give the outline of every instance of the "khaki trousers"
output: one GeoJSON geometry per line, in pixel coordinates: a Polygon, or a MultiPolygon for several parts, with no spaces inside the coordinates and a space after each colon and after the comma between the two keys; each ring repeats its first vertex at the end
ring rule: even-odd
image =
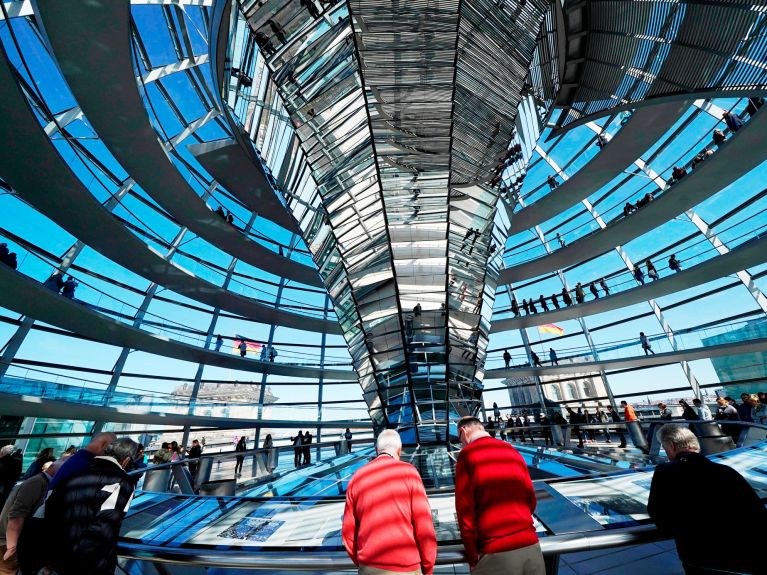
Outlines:
{"type": "Polygon", "coordinates": [[[482,555],[471,575],[505,575],[509,574],[520,575],[546,575],[545,565],[539,543],[511,551],[482,555]]]}
{"type": "Polygon", "coordinates": [[[9,560],[3,560],[3,557],[7,549],[6,545],[0,545],[0,575],[17,575],[18,568],[17,561],[17,557],[15,553],[9,560]]]}
{"type": "Polygon", "coordinates": [[[421,568],[414,571],[403,572],[386,570],[381,569],[363,565],[359,565],[358,572],[359,575],[422,575],[421,568]]]}

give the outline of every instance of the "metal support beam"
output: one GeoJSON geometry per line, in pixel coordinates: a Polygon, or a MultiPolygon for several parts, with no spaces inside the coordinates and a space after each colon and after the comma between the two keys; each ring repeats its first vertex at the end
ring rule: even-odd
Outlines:
{"type": "MultiPolygon", "coordinates": [[[[665,317],[660,306],[652,299],[647,302],[659,322],[674,350],[677,349],[673,331],[665,317]]],[[[699,384],[687,361],[681,361],[680,365],[696,397],[700,397],[700,389],[699,384]]],[[[603,230],[607,225],[588,199],[583,199],[581,203],[599,226],[603,230]]],[[[551,157],[539,147],[535,149],[549,165],[566,180],[568,177],[551,157]]],[[[620,244],[614,248],[626,267],[631,272],[634,268],[634,264],[620,244]]],[[[596,353],[589,334],[587,339],[596,359],[596,353]]],[[[610,388],[606,386],[614,409],[616,409],[610,388]]],[[[578,319],[580,324],[585,328],[585,321],[582,317],[578,319]]],[[[598,126],[592,123],[589,127],[593,130],[598,130],[598,126]]],[[[547,253],[549,250],[548,245],[546,245],[547,253]]],[[[558,274],[563,273],[558,270],[558,274]]],[[[607,378],[603,375],[606,382],[607,378]]]]}

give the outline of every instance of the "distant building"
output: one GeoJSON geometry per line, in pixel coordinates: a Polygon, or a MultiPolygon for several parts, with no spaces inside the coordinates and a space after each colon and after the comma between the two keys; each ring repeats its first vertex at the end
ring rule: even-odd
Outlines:
{"type": "MultiPolygon", "coordinates": [[[[194,416],[210,416],[214,417],[253,420],[258,419],[258,407],[261,385],[247,382],[225,382],[223,383],[207,384],[203,383],[198,391],[194,412],[194,416]]],[[[204,440],[206,444],[206,451],[226,451],[231,449],[239,436],[244,435],[252,442],[254,433],[253,429],[224,429],[220,430],[194,433],[189,438],[204,440]]],[[[271,417],[269,406],[275,403],[278,399],[267,385],[264,394],[264,409],[261,415],[265,420],[271,417]]],[[[173,432],[154,437],[152,447],[157,448],[162,441],[180,440],[181,434],[173,432]]],[[[175,388],[172,395],[183,398],[191,396],[193,385],[186,383],[175,388]]],[[[267,428],[261,428],[262,438],[273,430],[267,428]]],[[[186,406],[184,413],[189,410],[186,406]]],[[[248,447],[253,447],[251,442],[248,447]]]]}
{"type": "MultiPolygon", "coordinates": [[[[555,407],[561,404],[575,408],[582,407],[589,409],[594,409],[598,406],[606,406],[609,402],[605,399],[596,399],[607,397],[606,387],[600,377],[591,373],[576,374],[564,377],[558,375],[540,376],[541,384],[547,406],[555,407]]],[[[509,392],[510,404],[521,409],[540,409],[540,400],[534,377],[530,376],[505,379],[509,392]]],[[[582,359],[561,359],[558,364],[563,365],[582,362],[582,359]]]]}
{"type": "MultiPolygon", "coordinates": [[[[233,382],[231,383],[201,384],[197,397],[197,403],[194,414],[200,416],[214,416],[240,418],[255,418],[257,414],[257,408],[261,391],[261,384],[233,382]]],[[[175,388],[173,393],[177,396],[186,397],[190,396],[193,389],[191,384],[186,383],[175,388]]],[[[264,406],[270,405],[276,402],[278,398],[274,396],[270,388],[266,387],[264,394],[264,406]]]]}

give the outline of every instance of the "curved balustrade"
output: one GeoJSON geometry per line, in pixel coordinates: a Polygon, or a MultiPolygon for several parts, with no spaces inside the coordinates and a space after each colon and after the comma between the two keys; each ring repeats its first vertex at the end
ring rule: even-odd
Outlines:
{"type": "Polygon", "coordinates": [[[308,429],[320,428],[343,429],[347,427],[355,429],[372,429],[372,422],[369,418],[354,420],[347,419],[318,421],[314,419],[307,420],[289,419],[260,419],[252,417],[234,417],[225,411],[233,405],[218,408],[219,415],[189,415],[189,406],[181,407],[174,405],[172,410],[168,407],[137,404],[133,405],[127,404],[108,407],[97,403],[87,403],[88,400],[96,398],[98,394],[83,397],[83,402],[61,399],[50,399],[33,395],[24,395],[2,392],[0,386],[0,400],[3,406],[3,415],[68,420],[95,421],[114,423],[166,426],[191,426],[203,428],[230,429],[251,429],[257,427],[289,429],[303,428],[308,429]]]}
{"type": "MultiPolygon", "coordinates": [[[[185,564],[205,567],[242,568],[278,572],[306,571],[327,573],[339,570],[352,570],[356,568],[345,552],[328,552],[303,550],[299,553],[289,552],[242,553],[213,550],[191,550],[139,544],[121,541],[118,548],[119,557],[145,562],[164,564],[185,564]]],[[[566,534],[548,537],[540,542],[544,558],[556,557],[563,554],[631,546],[658,541],[664,538],[653,525],[640,525],[634,527],[587,535],[582,533],[566,534]]],[[[466,563],[462,545],[439,545],[436,565],[457,565],[466,563]]]]}
{"type": "MultiPolygon", "coordinates": [[[[198,347],[205,347],[208,340],[206,333],[198,328],[158,315],[110,294],[97,286],[89,275],[85,279],[78,273],[72,273],[70,269],[67,275],[75,280],[77,284],[75,301],[112,318],[139,327],[135,323],[136,317],[141,317],[141,329],[160,336],[185,342],[198,347]]],[[[323,364],[327,367],[350,365],[345,356],[333,356],[327,353],[321,363],[321,353],[314,354],[293,350],[302,346],[296,344],[274,343],[270,346],[258,341],[253,342],[245,336],[236,336],[224,338],[232,341],[231,352],[239,356],[240,351],[236,346],[243,337],[249,342],[255,343],[255,347],[249,347],[248,354],[252,356],[257,354],[261,360],[268,360],[269,348],[273,348],[279,358],[278,363],[294,363],[309,367],[317,367],[323,364]]],[[[26,276],[37,280],[54,293],[59,292],[47,284],[52,269],[56,269],[56,260],[51,257],[44,257],[29,249],[22,251],[23,245],[15,248],[20,252],[16,271],[26,276]]],[[[229,343],[225,349],[222,342],[222,349],[230,350],[229,343]]],[[[217,345],[210,341],[210,347],[217,345]]],[[[98,275],[93,276],[98,279],[98,275]]]]}
{"type": "MultiPolygon", "coordinates": [[[[546,324],[558,321],[563,321],[605,312],[685,290],[726,276],[762,263],[767,245],[767,236],[764,232],[766,224],[757,229],[755,235],[749,234],[749,239],[728,253],[716,256],[691,267],[687,267],[695,257],[682,261],[683,271],[669,275],[655,281],[647,279],[645,284],[638,286],[630,272],[625,272],[626,280],[617,285],[611,280],[609,287],[611,291],[610,295],[604,295],[604,290],[597,285],[601,297],[567,307],[562,300],[560,292],[556,294],[562,308],[545,312],[541,310],[537,313],[497,319],[492,320],[492,333],[546,324]],[[627,284],[627,288],[621,291],[612,291],[627,284]]],[[[589,298],[593,298],[586,284],[584,290],[589,298]]],[[[545,297],[548,307],[554,308],[549,297],[545,297]]],[[[636,264],[642,266],[642,272],[646,271],[641,261],[636,264]]],[[[533,298],[536,306],[540,308],[537,298],[533,298]]],[[[713,246],[708,251],[717,251],[713,246]]]]}
{"type": "Polygon", "coordinates": [[[517,264],[502,270],[499,283],[508,283],[539,276],[545,273],[566,268],[609,251],[615,246],[622,245],[663,224],[675,216],[696,205],[722,190],[736,179],[758,166],[763,160],[763,133],[767,127],[767,113],[756,113],[747,124],[720,146],[716,153],[696,167],[694,171],[665,190],[652,201],[628,217],[619,217],[596,231],[580,238],[546,255],[517,264]]]}
{"type": "Polygon", "coordinates": [[[26,315],[108,344],[135,349],[187,361],[253,372],[311,378],[323,377],[330,380],[356,381],[357,375],[353,370],[327,369],[267,362],[214,351],[172,340],[125,324],[93,310],[82,304],[59,295],[40,284],[5,266],[0,266],[0,305],[26,315]]]}
{"type": "MultiPolygon", "coordinates": [[[[206,566],[325,571],[354,568],[342,548],[339,532],[344,502],[342,497],[206,497],[160,493],[139,493],[121,529],[120,553],[124,557],[150,561],[198,564],[206,566]],[[169,538],[174,541],[173,549],[163,545],[169,538]],[[180,513],[181,508],[192,513],[180,513]]],[[[545,555],[549,557],[564,553],[647,542],[661,537],[642,510],[647,502],[652,468],[644,468],[533,482],[539,502],[533,521],[545,555]]],[[[457,564],[464,562],[452,493],[430,490],[429,498],[438,537],[438,565],[457,564]]],[[[767,462],[767,444],[761,443],[711,456],[713,460],[736,468],[764,499],[767,494],[767,484],[758,469],[767,462]]],[[[346,467],[359,465],[349,455],[338,456],[338,477],[347,475],[346,467]]]]}
{"type": "MultiPolygon", "coordinates": [[[[644,354],[638,334],[636,339],[616,341],[591,348],[556,349],[558,364],[551,366],[548,350],[540,353],[540,359],[548,367],[531,367],[526,355],[511,356],[510,367],[496,367],[486,371],[486,379],[492,379],[530,375],[561,375],[627,368],[648,367],[683,361],[763,351],[767,349],[767,337],[762,336],[763,330],[758,320],[732,323],[697,329],[679,330],[674,333],[674,345],[670,343],[666,334],[650,334],[646,335],[654,353],[644,354]],[[727,343],[707,343],[709,338],[727,343]],[[735,334],[735,338],[727,338],[728,334],[735,334]]],[[[490,366],[504,365],[501,351],[487,361],[490,366]]],[[[556,343],[548,342],[540,347],[554,347],[556,343]]]]}
{"type": "Polygon", "coordinates": [[[128,230],[101,205],[67,166],[34,116],[13,78],[7,58],[3,55],[0,59],[0,106],[4,119],[0,124],[0,138],[13,143],[18,156],[0,153],[0,166],[3,176],[21,196],[41,212],[76,237],[125,268],[184,296],[258,321],[313,331],[341,333],[337,322],[284,311],[232,292],[198,277],[166,260],[128,230]],[[25,157],[30,163],[17,160],[25,157]]]}
{"type": "Polygon", "coordinates": [[[317,270],[281,256],[249,238],[211,211],[173,164],[168,153],[159,141],[137,87],[132,55],[130,5],[129,0],[117,0],[108,4],[86,3],[67,7],[55,2],[39,1],[37,5],[43,28],[67,82],[89,122],[116,159],[139,185],[162,206],[192,232],[239,259],[268,272],[309,285],[322,286],[317,270]],[[102,97],[104,93],[110,94],[108,101],[102,97]]]}
{"type": "MultiPolygon", "coordinates": [[[[254,400],[225,399],[228,389],[235,394],[246,387],[257,390],[261,385],[246,381],[233,381],[220,388],[218,394],[222,399],[209,399],[202,397],[191,400],[191,385],[186,392],[166,392],[122,386],[110,389],[107,383],[57,376],[42,371],[39,377],[49,377],[53,380],[46,380],[7,374],[0,378],[0,393],[24,396],[32,396],[41,399],[63,401],[87,405],[107,405],[120,408],[124,412],[138,413],[157,412],[214,417],[238,416],[250,412],[255,413],[260,404],[254,400]]],[[[313,404],[304,405],[273,403],[271,396],[267,396],[263,407],[267,410],[270,418],[288,420],[294,418],[307,421],[314,419],[328,421],[352,419],[364,419],[368,417],[368,409],[362,406],[324,404],[320,406],[313,404]]]]}
{"type": "Polygon", "coordinates": [[[510,225],[509,236],[535,226],[555,216],[563,211],[563,207],[570,206],[594,193],[612,180],[649,148],[655,144],[663,135],[688,109],[690,102],[673,102],[644,108],[635,112],[629,120],[601,150],[587,163],[555,189],[536,201],[509,215],[510,225]]]}

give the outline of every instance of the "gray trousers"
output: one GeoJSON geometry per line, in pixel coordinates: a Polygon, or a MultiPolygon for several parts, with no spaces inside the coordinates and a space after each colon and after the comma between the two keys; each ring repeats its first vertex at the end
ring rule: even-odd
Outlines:
{"type": "Polygon", "coordinates": [[[422,575],[422,572],[420,568],[416,571],[402,572],[393,571],[381,569],[369,566],[359,565],[358,571],[358,575],[422,575]]]}
{"type": "Polygon", "coordinates": [[[482,555],[477,564],[476,568],[472,571],[472,575],[504,575],[508,574],[519,575],[546,575],[545,566],[539,542],[530,546],[510,551],[482,555]]]}

